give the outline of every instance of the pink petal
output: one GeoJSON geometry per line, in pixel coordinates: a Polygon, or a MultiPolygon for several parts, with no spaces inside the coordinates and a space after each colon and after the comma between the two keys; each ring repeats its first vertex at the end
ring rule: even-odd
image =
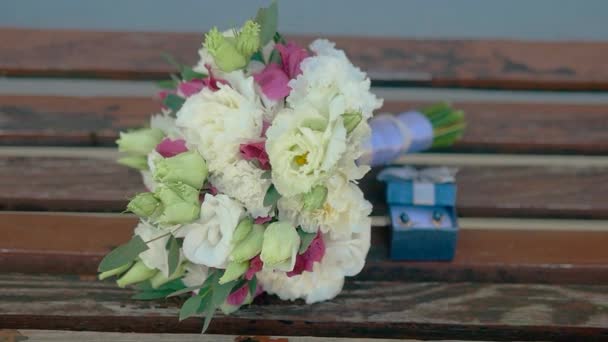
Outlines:
{"type": "Polygon", "coordinates": [[[287,45],[279,44],[276,45],[276,49],[280,52],[284,72],[285,72],[289,79],[296,78],[302,72],[300,67],[301,61],[309,56],[307,50],[303,48],[292,42],[289,42],[287,45]]]}
{"type": "Polygon", "coordinates": [[[257,217],[254,221],[255,224],[263,224],[268,222],[272,220],[272,218],[271,216],[267,216],[265,217],[257,217]]]}
{"type": "Polygon", "coordinates": [[[188,151],[185,140],[181,139],[172,140],[169,138],[165,138],[156,146],[156,150],[162,157],[167,158],[172,157],[181,153],[188,151]]]}
{"type": "Polygon", "coordinates": [[[263,264],[262,259],[261,261],[260,255],[256,256],[250,260],[250,263],[249,268],[245,274],[245,279],[250,280],[251,280],[256,273],[262,270],[263,264]]]}
{"type": "Polygon", "coordinates": [[[233,292],[228,296],[226,300],[227,304],[235,306],[239,306],[243,304],[243,303],[247,297],[249,289],[247,284],[245,284],[239,289],[233,292]]]}
{"type": "Polygon", "coordinates": [[[214,91],[220,90],[219,89],[219,84],[227,84],[229,83],[225,80],[217,78],[214,76],[210,65],[208,64],[205,65],[209,73],[208,77],[203,80],[204,85],[214,91]]]}
{"type": "Polygon", "coordinates": [[[279,64],[270,63],[261,72],[254,75],[254,79],[260,86],[264,94],[271,100],[278,100],[284,98],[289,95],[290,89],[288,85],[289,79],[288,77],[279,64]]]}
{"type": "Polygon", "coordinates": [[[198,93],[199,92],[206,86],[204,80],[198,79],[192,79],[194,80],[179,83],[178,88],[178,92],[181,96],[186,97],[186,98],[198,93]]]}
{"type": "Polygon", "coordinates": [[[296,256],[296,262],[294,268],[291,272],[286,273],[288,277],[290,277],[301,274],[305,271],[309,272],[313,271],[313,267],[315,262],[320,262],[325,254],[325,245],[324,241],[320,232],[319,232],[313,240],[307,250],[303,254],[296,256]]]}
{"type": "Polygon", "coordinates": [[[269,170],[270,168],[269,157],[265,150],[265,140],[262,141],[252,142],[240,145],[240,150],[242,157],[246,160],[256,160],[260,163],[260,168],[264,170],[269,170]]]}

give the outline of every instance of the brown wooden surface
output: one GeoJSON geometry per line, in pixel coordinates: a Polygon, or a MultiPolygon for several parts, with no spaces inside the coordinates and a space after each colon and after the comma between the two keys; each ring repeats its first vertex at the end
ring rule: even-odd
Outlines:
{"type": "MultiPolygon", "coordinates": [[[[408,40],[392,38],[327,37],[336,41],[339,48],[344,48],[354,63],[369,73],[374,80],[418,85],[499,88],[537,89],[608,90],[608,67],[604,61],[608,51],[608,43],[590,42],[540,42],[485,40],[468,41],[462,40],[408,40]]],[[[194,63],[198,57],[196,52],[201,44],[203,33],[152,33],[17,29],[3,28],[0,32],[0,75],[23,76],[98,77],[125,79],[137,78],[148,79],[165,78],[166,74],[173,71],[160,56],[167,51],[186,63],[194,63]]],[[[310,41],[312,37],[295,37],[298,42],[305,43],[310,41]]]]}
{"type": "MultiPolygon", "coordinates": [[[[463,167],[457,177],[458,191],[457,206],[460,216],[489,217],[542,217],[565,218],[608,218],[608,172],[604,169],[581,168],[515,167],[463,167]]],[[[42,157],[0,157],[0,210],[106,211],[122,212],[132,195],[145,190],[139,173],[117,164],[113,160],[102,159],[42,157]]],[[[366,196],[374,205],[374,214],[379,215],[386,213],[384,184],[375,180],[376,173],[372,172],[360,184],[366,196]]]]}
{"type": "MultiPolygon", "coordinates": [[[[0,329],[0,338],[4,337],[6,338],[11,337],[15,338],[17,342],[21,341],[34,342],[105,342],[109,341],[120,342],[395,342],[399,341],[408,342],[421,342],[418,340],[350,338],[315,337],[297,336],[268,336],[234,335],[202,334],[140,333],[102,332],[82,331],[35,330],[13,329],[0,329]]],[[[452,342],[468,342],[466,341],[458,341],[452,340],[452,342]]],[[[5,341],[0,339],[3,342],[12,342],[10,341],[5,341]]]]}
{"type": "MultiPolygon", "coordinates": [[[[366,282],[349,281],[340,295],[332,301],[308,306],[297,303],[279,301],[276,297],[265,296],[256,300],[256,304],[241,310],[229,317],[217,315],[209,328],[210,333],[250,334],[257,335],[280,335],[289,330],[289,335],[355,337],[514,340],[598,340],[608,337],[608,299],[606,286],[557,286],[526,284],[424,283],[366,282]]],[[[194,318],[178,323],[176,301],[145,302],[130,300],[131,291],[117,288],[114,283],[93,281],[89,278],[42,276],[5,275],[0,276],[0,326],[11,329],[88,330],[144,332],[179,332],[198,333],[201,328],[201,320],[194,318]]]]}
{"type": "MultiPolygon", "coordinates": [[[[521,230],[499,230],[469,229],[461,230],[455,258],[452,262],[400,262],[388,260],[388,227],[373,227],[372,246],[365,269],[357,278],[364,280],[420,281],[438,280],[445,281],[479,281],[608,284],[608,232],[596,232],[578,231],[575,225],[568,231],[536,231],[522,225],[521,230]]],[[[128,241],[137,222],[135,217],[124,215],[39,213],[6,213],[0,213],[0,234],[3,238],[0,242],[0,272],[95,274],[100,259],[112,248],[128,241]]]]}
{"type": "MultiPolygon", "coordinates": [[[[561,153],[608,154],[608,105],[479,102],[453,102],[454,106],[461,108],[466,112],[468,126],[462,139],[449,151],[462,152],[477,151],[511,153],[561,153]]],[[[159,103],[153,99],[153,93],[148,97],[76,97],[0,95],[0,145],[42,145],[111,146],[118,136],[119,131],[148,124],[150,115],[159,110],[159,103]]],[[[430,104],[428,102],[406,101],[387,101],[382,110],[396,113],[430,104]]]]}

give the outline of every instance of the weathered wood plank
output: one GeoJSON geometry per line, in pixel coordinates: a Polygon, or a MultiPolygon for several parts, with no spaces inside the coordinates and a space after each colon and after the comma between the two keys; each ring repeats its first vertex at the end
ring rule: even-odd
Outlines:
{"type": "MultiPolygon", "coordinates": [[[[79,331],[37,330],[10,330],[0,330],[0,337],[16,338],[16,342],[21,338],[30,342],[79,342],[83,341],[92,342],[105,342],[109,341],[122,342],[352,342],[356,341],[363,342],[393,342],[397,341],[412,342],[418,342],[419,340],[372,339],[362,338],[344,338],[322,337],[288,336],[269,336],[227,335],[207,334],[203,335],[199,334],[176,334],[130,333],[97,332],[79,331]]],[[[452,341],[455,342],[466,342],[464,341],[452,341]]]]}
{"type": "MultiPolygon", "coordinates": [[[[605,169],[595,168],[502,167],[463,167],[456,178],[459,188],[457,207],[462,216],[587,218],[599,219],[608,217],[608,174],[605,169]]],[[[0,194],[0,210],[121,211],[125,208],[129,198],[144,189],[139,173],[117,164],[111,160],[89,158],[19,157],[0,157],[0,185],[3,190],[0,194]]],[[[374,205],[374,214],[379,215],[386,213],[383,184],[375,180],[376,173],[372,172],[360,183],[366,196],[374,205]]]]}
{"type": "MultiPolygon", "coordinates": [[[[462,139],[449,150],[459,152],[552,153],[608,154],[608,122],[605,118],[608,106],[604,105],[480,102],[456,102],[452,104],[466,111],[468,126],[462,139]]],[[[71,145],[82,146],[113,145],[119,131],[147,125],[150,114],[159,111],[159,102],[152,100],[152,93],[150,97],[78,97],[0,95],[0,145],[71,145]]],[[[430,102],[406,101],[388,101],[381,110],[395,113],[428,105],[430,102]]]]}
{"type": "MultiPolygon", "coordinates": [[[[419,281],[424,280],[565,283],[608,284],[608,231],[582,231],[574,224],[569,228],[556,231],[535,229],[522,224],[516,225],[519,229],[496,229],[490,230],[479,227],[469,230],[465,221],[460,233],[455,257],[452,262],[397,262],[388,260],[388,229],[384,227],[373,227],[372,244],[366,267],[357,279],[368,280],[419,281]]],[[[77,214],[0,212],[0,236],[4,237],[0,242],[0,272],[95,274],[99,261],[112,248],[128,241],[137,222],[135,217],[128,215],[104,214],[77,214]]]]}
{"type": "MultiPolygon", "coordinates": [[[[363,282],[347,282],[343,292],[335,300],[310,306],[280,301],[276,297],[265,296],[256,300],[256,304],[241,310],[229,317],[217,315],[210,327],[209,333],[222,334],[282,335],[286,331],[295,336],[316,336],[374,338],[525,340],[600,340],[608,337],[608,286],[554,286],[531,284],[427,283],[363,282]]],[[[10,329],[30,329],[116,331],[156,333],[199,333],[202,321],[194,318],[178,322],[176,301],[141,302],[130,300],[131,291],[117,288],[113,283],[92,281],[87,278],[40,276],[0,275],[0,326],[10,329]]]]}
{"type": "MultiPolygon", "coordinates": [[[[608,89],[608,67],[603,61],[608,52],[608,43],[592,42],[542,42],[491,40],[408,40],[392,38],[346,37],[329,37],[337,42],[338,47],[345,49],[355,64],[368,71],[371,77],[375,80],[417,85],[498,88],[539,89],[599,90],[608,89]]],[[[41,76],[127,78],[155,79],[164,77],[172,70],[161,57],[162,52],[172,53],[180,60],[193,64],[198,57],[196,51],[202,42],[202,33],[95,32],[91,31],[14,29],[5,28],[0,31],[0,41],[6,42],[0,48],[0,74],[11,76],[41,76]]],[[[308,43],[313,37],[290,37],[301,43],[308,43]]]]}

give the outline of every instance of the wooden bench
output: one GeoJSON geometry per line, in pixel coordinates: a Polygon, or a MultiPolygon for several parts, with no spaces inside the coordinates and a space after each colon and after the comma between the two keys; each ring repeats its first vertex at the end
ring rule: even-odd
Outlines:
{"type": "MultiPolygon", "coordinates": [[[[322,341],[322,337],[496,340],[608,340],[608,128],[608,96],[581,91],[608,91],[608,43],[563,43],[477,40],[471,41],[414,40],[335,37],[338,47],[345,49],[353,61],[369,72],[377,93],[387,98],[383,111],[398,112],[446,98],[467,112],[468,127],[462,140],[449,150],[406,156],[400,162],[427,165],[447,164],[460,167],[457,205],[462,227],[454,262],[397,262],[388,260],[388,224],[382,184],[375,180],[376,169],[361,183],[367,198],[374,202],[372,247],[363,273],[346,283],[344,292],[333,301],[307,306],[266,296],[232,316],[217,316],[211,326],[206,337],[175,333],[198,333],[203,323],[194,318],[178,322],[176,301],[141,302],[129,299],[133,291],[95,280],[96,265],[106,252],[129,238],[137,218],[120,214],[131,195],[144,189],[139,174],[115,163],[114,141],[122,129],[141,126],[160,105],[151,96],[121,94],[84,96],[49,92],[22,94],[5,91],[0,97],[0,330],[0,336],[70,341],[83,339],[245,341],[250,335],[317,336],[309,339],[289,337],[289,341],[322,341]],[[118,334],[114,332],[158,333],[163,335],[118,334]],[[518,90],[508,94],[497,89],[518,90]]],[[[10,77],[0,82],[21,82],[26,77],[53,84],[53,78],[92,79],[100,83],[164,79],[172,70],[158,52],[171,52],[181,61],[193,64],[201,34],[184,34],[8,29],[0,29],[0,75],[10,77]]],[[[250,337],[249,341],[284,341],[280,339],[250,337]]],[[[311,37],[291,37],[304,44],[311,37]]]]}

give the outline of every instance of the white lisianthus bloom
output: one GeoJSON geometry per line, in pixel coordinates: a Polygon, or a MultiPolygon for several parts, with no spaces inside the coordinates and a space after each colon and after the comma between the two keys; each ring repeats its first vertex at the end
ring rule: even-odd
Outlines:
{"type": "Polygon", "coordinates": [[[371,226],[358,233],[353,233],[349,238],[334,240],[325,235],[326,252],[322,260],[314,264],[312,272],[306,271],[299,275],[289,277],[283,272],[275,272],[268,270],[263,270],[257,273],[257,278],[265,291],[271,294],[275,294],[284,300],[294,300],[302,297],[308,304],[331,299],[338,295],[342,289],[345,276],[353,276],[359,273],[363,267],[370,246],[371,226]]]}
{"type": "Polygon", "coordinates": [[[271,206],[265,207],[263,204],[264,197],[271,184],[271,180],[262,178],[262,176],[265,171],[255,166],[251,163],[245,160],[239,160],[221,170],[210,175],[209,180],[219,191],[239,201],[253,217],[263,217],[268,216],[271,206]]]}
{"type": "Polygon", "coordinates": [[[147,244],[148,250],[141,252],[139,256],[145,266],[151,269],[157,269],[166,276],[169,277],[168,253],[165,247],[169,238],[169,235],[159,238],[161,235],[166,235],[168,231],[165,229],[158,228],[142,220],[137,226],[134,231],[134,234],[140,237],[145,242],[155,239],[157,239],[147,244]]]}
{"type": "MultiPolygon", "coordinates": [[[[253,101],[248,97],[254,92],[243,92],[247,95],[241,94],[230,86],[225,85],[219,85],[220,89],[215,92],[207,88],[187,99],[177,114],[176,124],[181,130],[190,149],[194,148],[198,150],[207,162],[210,172],[221,171],[231,164],[240,159],[239,148],[241,143],[245,141],[259,138],[262,130],[263,109],[258,101],[253,101]]],[[[246,82],[253,88],[253,79],[249,78],[246,82]]],[[[245,84],[238,84],[238,87],[244,88],[245,84]]]]}
{"type": "Polygon", "coordinates": [[[288,104],[293,107],[297,107],[303,101],[310,102],[321,111],[329,107],[336,96],[343,96],[345,112],[360,112],[364,121],[372,116],[374,110],[382,106],[382,101],[369,91],[371,83],[367,75],[349,61],[343,51],[334,48],[335,44],[323,39],[313,41],[309,48],[317,55],[304,59],[300,66],[303,73],[288,83],[292,90],[287,99],[288,104]]]}
{"type": "Polygon", "coordinates": [[[152,116],[150,120],[150,127],[159,129],[169,138],[174,140],[177,139],[182,138],[181,132],[180,132],[175,123],[175,118],[171,117],[169,111],[164,111],[152,116]]]}
{"type": "Polygon", "coordinates": [[[278,114],[267,132],[266,148],[272,168],[272,180],[278,192],[284,196],[292,196],[306,192],[332,174],[346,147],[346,131],[341,116],[327,117],[319,113],[315,107],[303,103],[296,108],[292,109],[286,108],[278,114]]]}
{"type": "Polygon", "coordinates": [[[205,282],[209,274],[209,268],[205,266],[191,263],[188,263],[185,268],[185,275],[181,278],[183,283],[187,287],[191,287],[201,285],[205,282]]]}
{"type": "Polygon", "coordinates": [[[153,178],[153,176],[155,169],[155,165],[156,161],[163,158],[156,150],[152,150],[147,156],[148,170],[141,171],[143,182],[146,187],[150,192],[155,192],[158,186],[158,182],[153,178]]]}
{"type": "Polygon", "coordinates": [[[194,263],[210,267],[221,268],[225,268],[230,254],[232,250],[232,238],[234,231],[240,220],[244,215],[244,210],[238,202],[225,195],[221,194],[214,196],[207,193],[201,206],[200,218],[196,221],[185,225],[176,232],[175,237],[184,237],[183,247],[183,251],[185,258],[194,263]]]}
{"type": "Polygon", "coordinates": [[[339,162],[338,169],[348,180],[358,180],[362,178],[371,170],[370,166],[365,164],[357,163],[357,160],[361,157],[364,152],[362,144],[371,137],[371,129],[367,121],[361,121],[358,125],[347,137],[347,147],[345,152],[339,162]]]}
{"type": "Polygon", "coordinates": [[[326,201],[322,207],[311,211],[303,210],[303,203],[300,197],[283,197],[278,202],[279,216],[280,220],[288,221],[295,226],[299,226],[305,231],[313,233],[320,229],[324,234],[328,234],[333,239],[343,239],[348,237],[353,233],[361,232],[371,226],[371,217],[372,205],[365,199],[359,187],[348,181],[343,175],[337,174],[329,178],[325,184],[328,190],[326,201]]]}

